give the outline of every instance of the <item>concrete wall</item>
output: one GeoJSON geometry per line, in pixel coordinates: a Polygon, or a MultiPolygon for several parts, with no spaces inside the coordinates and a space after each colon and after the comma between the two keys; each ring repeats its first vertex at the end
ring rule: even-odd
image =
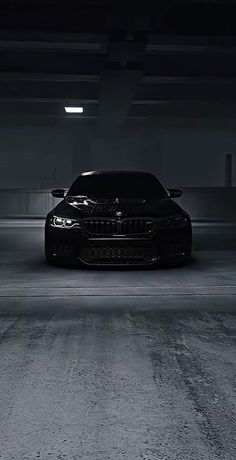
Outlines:
{"type": "MultiPolygon", "coordinates": [[[[182,188],[184,194],[180,199],[176,200],[182,207],[188,211],[192,219],[201,220],[214,220],[219,221],[236,220],[236,187],[230,188],[193,188],[182,188]]],[[[44,217],[60,200],[52,197],[49,189],[39,190],[40,189],[24,190],[1,189],[0,192],[0,218],[23,217],[44,217]]]]}
{"type": "Polygon", "coordinates": [[[62,130],[55,128],[34,128],[25,126],[18,128],[8,128],[0,130],[0,189],[7,188],[43,188],[61,184],[62,185],[71,181],[72,174],[73,140],[66,129],[62,130]]]}
{"type": "Polygon", "coordinates": [[[41,189],[65,186],[69,186],[71,182],[81,171],[89,169],[141,169],[153,172],[161,179],[166,186],[195,187],[222,187],[224,183],[224,162],[225,154],[231,153],[233,157],[233,185],[236,186],[236,131],[233,127],[226,129],[201,124],[194,127],[194,123],[189,126],[174,121],[169,125],[151,120],[143,120],[129,122],[120,131],[104,137],[98,135],[93,123],[78,120],[77,125],[70,126],[70,124],[33,126],[29,125],[13,126],[1,126],[0,131],[0,189],[31,188],[41,189]]]}
{"type": "Polygon", "coordinates": [[[232,154],[233,164],[232,185],[236,186],[236,132],[218,130],[208,131],[205,129],[181,129],[177,130],[173,128],[171,131],[165,130],[162,139],[163,165],[163,170],[166,183],[173,186],[198,187],[209,187],[224,186],[224,178],[225,156],[228,152],[232,154]]]}

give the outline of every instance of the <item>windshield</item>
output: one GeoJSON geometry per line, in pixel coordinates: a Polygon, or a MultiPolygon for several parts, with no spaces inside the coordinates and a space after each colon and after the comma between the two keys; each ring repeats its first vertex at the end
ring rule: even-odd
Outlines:
{"type": "Polygon", "coordinates": [[[142,199],[151,198],[160,199],[166,197],[166,191],[159,181],[152,174],[136,173],[138,174],[130,173],[125,173],[117,174],[98,174],[79,176],[74,182],[68,192],[67,196],[77,196],[81,195],[91,197],[110,199],[108,198],[144,198],[142,199]]]}

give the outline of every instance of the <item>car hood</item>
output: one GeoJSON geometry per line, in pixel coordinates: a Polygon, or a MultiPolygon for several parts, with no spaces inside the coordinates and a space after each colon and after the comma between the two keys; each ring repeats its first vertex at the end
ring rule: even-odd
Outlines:
{"type": "Polygon", "coordinates": [[[117,200],[92,201],[94,202],[88,201],[87,205],[84,204],[75,206],[67,203],[66,198],[56,206],[50,213],[61,217],[76,218],[107,217],[111,218],[122,217],[120,218],[133,217],[154,217],[159,218],[177,214],[184,213],[184,210],[177,204],[169,198],[163,198],[158,201],[138,200],[132,199],[134,200],[117,200]]]}

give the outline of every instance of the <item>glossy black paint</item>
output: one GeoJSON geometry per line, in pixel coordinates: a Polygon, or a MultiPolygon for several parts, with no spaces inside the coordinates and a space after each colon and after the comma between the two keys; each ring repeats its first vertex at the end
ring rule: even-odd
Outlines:
{"type": "MultiPolygon", "coordinates": [[[[167,192],[163,187],[163,193],[156,200],[155,197],[131,198],[127,195],[122,197],[99,198],[95,196],[87,197],[86,204],[73,205],[68,203],[68,195],[47,215],[45,229],[45,249],[47,262],[67,261],[85,265],[153,265],[165,263],[174,264],[182,263],[190,258],[192,243],[192,233],[190,217],[179,205],[172,200],[170,196],[180,196],[181,191],[172,189],[172,194],[167,192]],[[70,228],[56,228],[51,225],[53,216],[70,219],[74,219],[81,225],[70,228]],[[163,227],[159,220],[176,216],[181,216],[185,221],[184,225],[178,225],[173,228],[163,227]],[[126,232],[122,231],[107,231],[108,225],[130,229],[126,232]],[[95,227],[100,224],[99,231],[88,231],[88,221],[91,225],[91,219],[95,227]],[[102,233],[101,228],[105,228],[102,233]]],[[[94,172],[90,176],[113,174],[113,178],[116,172],[94,172]]],[[[139,187],[142,191],[142,182],[139,187]]],[[[124,178],[128,173],[124,172],[124,178]]]]}

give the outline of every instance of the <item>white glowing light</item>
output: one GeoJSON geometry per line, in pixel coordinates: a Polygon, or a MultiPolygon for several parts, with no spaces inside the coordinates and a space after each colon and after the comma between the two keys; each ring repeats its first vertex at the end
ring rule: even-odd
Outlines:
{"type": "Polygon", "coordinates": [[[83,113],[83,109],[84,111],[83,107],[64,107],[64,108],[67,114],[68,113],[83,113]]]}
{"type": "Polygon", "coordinates": [[[55,227],[63,229],[67,228],[68,229],[76,227],[80,227],[80,225],[79,221],[75,220],[76,219],[63,218],[55,216],[54,216],[52,220],[51,219],[51,224],[54,228],[55,227]]]}

